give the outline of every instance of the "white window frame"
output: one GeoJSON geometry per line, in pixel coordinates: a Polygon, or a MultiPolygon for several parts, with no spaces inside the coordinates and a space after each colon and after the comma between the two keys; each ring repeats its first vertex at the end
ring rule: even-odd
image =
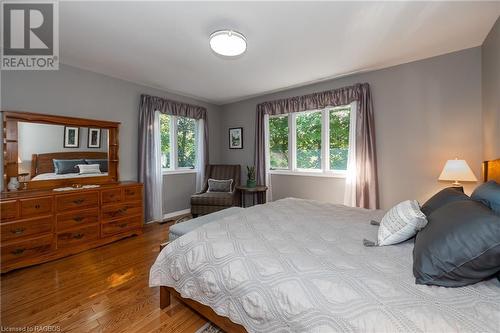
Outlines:
{"type": "MultiPolygon", "coordinates": [[[[345,178],[347,174],[347,170],[333,170],[329,169],[330,161],[329,145],[330,129],[329,113],[333,110],[340,108],[350,107],[352,112],[352,105],[343,105],[345,106],[334,107],[330,107],[318,110],[309,110],[301,112],[290,113],[286,114],[269,116],[269,119],[288,116],[288,168],[284,168],[274,169],[270,167],[268,171],[270,174],[285,175],[316,176],[323,177],[345,178]],[[306,169],[297,167],[296,148],[297,148],[296,141],[297,136],[296,131],[296,118],[298,114],[311,113],[314,112],[321,112],[322,119],[321,154],[321,169],[306,169]]],[[[269,127],[268,123],[266,137],[270,139],[269,127]]],[[[270,156],[270,151],[268,151],[268,156],[270,156]]],[[[270,146],[268,142],[266,146],[270,146]]]]}
{"type": "MultiPolygon", "coordinates": [[[[178,127],[177,120],[178,116],[172,115],[168,115],[170,122],[170,131],[169,135],[170,139],[170,168],[162,168],[162,174],[174,174],[197,173],[198,171],[198,164],[194,168],[186,167],[178,167],[178,159],[177,132],[178,127]]],[[[199,154],[198,149],[198,130],[199,132],[198,120],[192,118],[195,122],[195,138],[196,152],[196,156],[195,160],[198,161],[197,156],[199,154]]]]}

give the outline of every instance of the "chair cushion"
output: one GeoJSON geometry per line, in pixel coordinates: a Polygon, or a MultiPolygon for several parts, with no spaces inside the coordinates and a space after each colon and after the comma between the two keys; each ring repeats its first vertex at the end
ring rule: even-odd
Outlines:
{"type": "Polygon", "coordinates": [[[221,192],[207,192],[200,194],[195,194],[191,196],[191,205],[204,205],[225,206],[233,206],[233,193],[221,192]]]}
{"type": "Polygon", "coordinates": [[[207,192],[231,192],[232,185],[233,181],[233,179],[224,180],[210,179],[212,178],[208,179],[208,188],[207,192]]]}
{"type": "Polygon", "coordinates": [[[222,210],[196,218],[183,222],[172,225],[169,229],[169,241],[171,241],[186,234],[191,231],[206,224],[223,218],[237,213],[244,209],[239,207],[231,207],[226,209],[222,210]]]}

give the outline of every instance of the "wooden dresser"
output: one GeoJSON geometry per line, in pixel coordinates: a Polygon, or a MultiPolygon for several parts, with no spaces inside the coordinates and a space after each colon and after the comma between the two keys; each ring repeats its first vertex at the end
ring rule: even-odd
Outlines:
{"type": "Polygon", "coordinates": [[[143,212],[143,185],[135,182],[121,182],[112,184],[104,184],[97,188],[87,189],[78,189],[67,191],[39,190],[2,193],[0,201],[1,269],[2,273],[18,268],[53,260],[93,248],[133,235],[141,234],[144,221],[143,212]]]}

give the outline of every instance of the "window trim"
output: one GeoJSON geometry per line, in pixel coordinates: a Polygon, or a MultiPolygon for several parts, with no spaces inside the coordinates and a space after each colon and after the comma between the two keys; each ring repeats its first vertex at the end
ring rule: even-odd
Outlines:
{"type": "MultiPolygon", "coordinates": [[[[177,136],[176,134],[178,129],[177,118],[182,116],[168,115],[170,123],[170,131],[169,135],[170,139],[170,162],[171,164],[170,168],[162,168],[161,169],[163,175],[170,174],[178,174],[197,173],[199,168],[197,164],[193,168],[189,167],[178,167],[178,145],[177,136]]],[[[197,154],[199,154],[198,149],[198,135],[199,127],[198,125],[199,121],[193,118],[185,117],[186,118],[193,119],[195,122],[195,136],[196,154],[195,158],[196,164],[198,163],[198,158],[197,154]]]]}
{"type": "MultiPolygon", "coordinates": [[[[278,175],[293,175],[308,176],[323,177],[346,178],[347,170],[340,170],[330,169],[330,155],[329,151],[330,127],[330,111],[337,109],[348,107],[352,112],[352,103],[350,104],[334,107],[327,107],[323,109],[310,110],[276,115],[270,115],[268,119],[288,116],[288,168],[271,168],[269,160],[268,173],[278,175]],[[297,136],[296,130],[297,120],[297,114],[313,113],[314,112],[321,112],[322,119],[321,128],[321,169],[306,169],[297,167],[297,144],[296,140],[297,136]]],[[[268,142],[270,138],[269,120],[266,129],[268,133],[266,135],[268,142]]],[[[268,150],[267,155],[270,156],[270,152],[269,141],[266,145],[268,150]]]]}

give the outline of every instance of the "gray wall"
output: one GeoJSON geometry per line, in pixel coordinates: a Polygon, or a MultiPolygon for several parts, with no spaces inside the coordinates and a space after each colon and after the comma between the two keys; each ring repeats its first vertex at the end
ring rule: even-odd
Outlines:
{"type": "Polygon", "coordinates": [[[488,160],[500,158],[500,19],[499,17],[485,40],[482,47],[482,88],[483,118],[484,150],[484,159],[488,160]]]}
{"type": "MultiPolygon", "coordinates": [[[[221,162],[220,150],[218,145],[221,140],[221,120],[219,107],[182,96],[170,93],[69,66],[61,65],[59,71],[3,71],[1,77],[1,110],[13,110],[115,121],[121,122],[120,133],[120,180],[136,180],[138,167],[138,109],[140,94],[144,93],[164,97],[175,100],[199,105],[207,107],[208,113],[210,144],[209,151],[211,163],[221,162]]],[[[166,198],[172,195],[169,191],[178,191],[184,193],[191,191],[191,184],[187,184],[185,188],[183,183],[177,181],[177,188],[167,186],[166,198]]],[[[189,197],[185,197],[187,204],[189,206],[189,197]]]]}
{"type": "MultiPolygon", "coordinates": [[[[259,97],[223,106],[223,126],[225,134],[230,127],[244,127],[244,150],[228,150],[226,134],[221,142],[223,162],[250,165],[254,162],[255,119],[256,105],[260,102],[338,88],[360,82],[369,82],[374,102],[381,203],[383,209],[405,199],[414,198],[422,202],[448,183],[439,183],[437,179],[446,160],[457,157],[466,159],[478,178],[482,159],[481,91],[481,51],[479,47],[385,69],[350,76],[259,97]]],[[[320,181],[311,177],[276,176],[272,177],[273,199],[288,196],[308,197],[341,203],[343,198],[344,184],[336,178],[320,181]]],[[[470,192],[475,184],[468,184],[465,189],[470,192]]]]}

